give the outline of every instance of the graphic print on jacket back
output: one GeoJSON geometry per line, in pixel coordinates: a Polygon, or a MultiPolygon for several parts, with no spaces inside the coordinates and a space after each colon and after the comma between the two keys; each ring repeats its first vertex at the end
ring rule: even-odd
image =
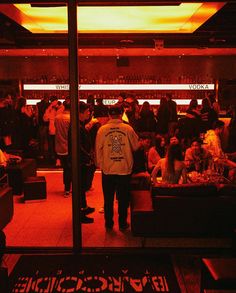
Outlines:
{"type": "Polygon", "coordinates": [[[111,128],[107,135],[109,137],[108,148],[110,148],[110,159],[113,161],[119,161],[124,160],[124,150],[126,137],[126,133],[122,131],[117,127],[118,128],[111,128]]]}
{"type": "Polygon", "coordinates": [[[108,174],[123,175],[131,174],[132,170],[133,162],[133,151],[138,149],[139,145],[138,141],[138,137],[131,126],[124,123],[118,119],[110,119],[108,123],[100,128],[98,131],[96,139],[96,160],[97,164],[101,169],[104,174],[108,174]]]}
{"type": "Polygon", "coordinates": [[[111,151],[112,155],[113,153],[122,154],[121,144],[122,142],[122,136],[120,135],[110,135],[110,139],[112,147],[111,151]]]}

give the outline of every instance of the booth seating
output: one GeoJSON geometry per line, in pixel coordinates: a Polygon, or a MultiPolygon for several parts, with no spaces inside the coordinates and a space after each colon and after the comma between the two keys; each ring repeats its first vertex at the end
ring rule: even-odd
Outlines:
{"type": "Polygon", "coordinates": [[[215,292],[236,292],[236,258],[203,258],[201,265],[201,293],[206,293],[214,291],[215,292]]]}
{"type": "Polygon", "coordinates": [[[141,172],[136,174],[132,174],[131,179],[131,229],[134,235],[139,234],[151,234],[154,229],[153,224],[154,226],[153,217],[153,210],[150,189],[151,184],[150,175],[148,172],[141,172]],[[146,226],[145,221],[147,224],[146,226]]]}
{"type": "Polygon", "coordinates": [[[13,201],[12,188],[8,186],[2,186],[4,187],[0,187],[0,231],[10,222],[13,216],[13,201]]]}
{"type": "Polygon", "coordinates": [[[185,236],[197,237],[214,236],[228,236],[233,237],[234,228],[236,227],[236,185],[221,185],[197,183],[195,184],[158,184],[149,190],[131,190],[131,230],[134,236],[150,237],[167,236],[185,236]]]}
{"type": "Polygon", "coordinates": [[[11,186],[13,190],[13,194],[16,195],[21,195],[23,191],[23,184],[25,179],[30,176],[36,176],[36,170],[37,172],[36,164],[36,160],[34,159],[23,159],[20,163],[12,164],[11,164],[6,167],[6,171],[8,175],[8,180],[9,186],[11,186]]]}
{"type": "Polygon", "coordinates": [[[46,199],[47,195],[46,188],[46,181],[44,176],[37,176],[33,177],[27,177],[25,181],[24,182],[24,201],[33,200],[42,200],[46,199]]]}

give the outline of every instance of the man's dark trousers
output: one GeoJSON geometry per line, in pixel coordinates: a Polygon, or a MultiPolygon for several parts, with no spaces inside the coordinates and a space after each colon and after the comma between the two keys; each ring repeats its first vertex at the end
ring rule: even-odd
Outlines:
{"type": "Polygon", "coordinates": [[[102,176],[102,185],[104,197],[104,208],[105,226],[108,228],[112,228],[114,223],[113,218],[114,210],[113,212],[113,207],[115,192],[118,202],[119,226],[121,228],[127,226],[127,212],[130,200],[130,181],[131,175],[107,175],[103,173],[102,176]]]}

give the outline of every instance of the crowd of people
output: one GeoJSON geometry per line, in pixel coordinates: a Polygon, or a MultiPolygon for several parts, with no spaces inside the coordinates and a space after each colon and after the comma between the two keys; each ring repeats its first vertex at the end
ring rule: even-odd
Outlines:
{"type": "MultiPolygon", "coordinates": [[[[220,166],[224,174],[230,181],[235,183],[236,157],[235,123],[236,119],[236,107],[231,108],[231,120],[228,127],[229,133],[228,146],[227,150],[222,150],[221,135],[225,125],[219,118],[219,107],[212,94],[202,100],[203,105],[199,106],[196,99],[192,99],[184,117],[178,119],[176,102],[172,98],[171,94],[167,93],[166,98],[162,98],[156,112],[147,101],[140,106],[134,96],[120,93],[116,104],[109,107],[103,104],[101,97],[95,101],[91,94],[88,98],[87,103],[79,102],[79,134],[80,140],[79,149],[81,177],[81,223],[93,223],[93,218],[87,216],[96,210],[87,204],[86,193],[91,187],[95,170],[99,167],[102,172],[102,185],[104,197],[104,216],[106,229],[112,229],[114,224],[113,215],[113,204],[115,196],[118,202],[119,228],[124,231],[128,228],[127,213],[129,202],[129,193],[131,176],[133,173],[148,172],[155,185],[158,177],[165,183],[188,183],[188,173],[193,171],[201,173],[215,166],[220,166]]],[[[37,145],[36,157],[46,157],[51,160],[57,165],[61,165],[63,169],[64,197],[70,197],[72,174],[71,132],[70,113],[70,100],[68,96],[62,104],[56,96],[44,97],[34,108],[28,107],[24,98],[20,98],[14,103],[9,95],[4,99],[0,99],[0,125],[1,149],[6,153],[12,148],[22,150],[23,156],[31,155],[35,145],[37,145]]]]}

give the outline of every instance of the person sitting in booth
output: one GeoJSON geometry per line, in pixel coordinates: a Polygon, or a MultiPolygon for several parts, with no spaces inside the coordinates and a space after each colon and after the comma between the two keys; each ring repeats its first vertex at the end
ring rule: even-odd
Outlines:
{"type": "Polygon", "coordinates": [[[186,149],[185,156],[185,164],[188,172],[195,171],[200,172],[200,173],[207,169],[212,156],[209,151],[203,148],[202,146],[202,142],[200,138],[195,138],[191,141],[191,145],[190,147],[186,149]]]}
{"type": "Polygon", "coordinates": [[[150,174],[160,159],[164,157],[166,153],[166,142],[164,136],[158,135],[156,135],[155,140],[155,145],[150,148],[148,152],[148,171],[150,174]]]}
{"type": "Polygon", "coordinates": [[[180,144],[170,144],[168,147],[167,152],[165,158],[160,159],[157,164],[154,168],[151,175],[153,183],[155,184],[156,182],[157,175],[159,170],[161,170],[162,179],[162,183],[174,184],[183,183],[187,183],[186,167],[184,162],[183,159],[182,150],[180,144]]]}
{"type": "Polygon", "coordinates": [[[208,130],[206,134],[204,139],[205,149],[206,149],[211,153],[213,160],[215,164],[220,164],[228,168],[229,170],[229,174],[228,176],[231,181],[235,181],[236,167],[236,163],[233,161],[228,159],[228,154],[224,153],[222,149],[221,143],[220,136],[223,131],[224,127],[224,122],[220,120],[218,120],[213,123],[213,129],[208,130]]]}
{"type": "Polygon", "coordinates": [[[19,156],[11,154],[7,154],[4,150],[3,152],[0,148],[0,166],[2,166],[6,167],[9,162],[12,162],[17,163],[21,162],[22,158],[19,156]]]}
{"type": "Polygon", "coordinates": [[[213,125],[213,129],[208,130],[205,136],[204,141],[205,148],[210,152],[212,156],[214,161],[221,161],[221,163],[230,167],[236,168],[236,163],[227,159],[227,156],[222,149],[220,136],[223,130],[224,126],[224,122],[220,120],[216,120],[213,125]]]}
{"type": "Polygon", "coordinates": [[[180,140],[179,140],[178,136],[174,135],[172,137],[171,135],[168,139],[168,143],[166,144],[180,144],[180,140]]]}
{"type": "Polygon", "coordinates": [[[1,149],[0,150],[0,165],[3,166],[1,165],[6,166],[7,162],[7,159],[5,155],[1,149]]]}
{"type": "Polygon", "coordinates": [[[148,167],[147,166],[147,155],[150,148],[151,142],[151,137],[148,135],[143,134],[139,136],[139,143],[140,145],[139,149],[133,152],[133,166],[132,173],[135,174],[142,172],[146,172],[148,167]]]}

